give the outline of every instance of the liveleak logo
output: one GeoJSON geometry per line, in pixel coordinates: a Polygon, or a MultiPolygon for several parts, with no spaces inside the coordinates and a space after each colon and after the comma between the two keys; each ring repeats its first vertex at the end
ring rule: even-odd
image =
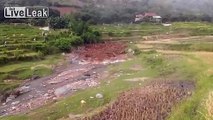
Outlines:
{"type": "Polygon", "coordinates": [[[4,17],[7,18],[48,18],[49,16],[49,8],[47,7],[5,7],[4,10],[4,17]]]}

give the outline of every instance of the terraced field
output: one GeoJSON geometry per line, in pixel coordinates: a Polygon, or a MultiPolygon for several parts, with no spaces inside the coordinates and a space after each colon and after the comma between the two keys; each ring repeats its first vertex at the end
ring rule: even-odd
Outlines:
{"type": "Polygon", "coordinates": [[[7,25],[1,24],[0,27],[0,63],[3,64],[13,61],[23,60],[27,60],[38,59],[42,57],[42,53],[40,51],[45,46],[44,39],[42,36],[42,31],[36,28],[21,24],[19,25],[7,25]]]}
{"type": "Polygon", "coordinates": [[[57,63],[61,60],[62,56],[60,55],[45,56],[44,53],[45,46],[46,44],[42,35],[42,31],[38,28],[34,27],[24,24],[0,24],[0,95],[2,95],[5,91],[9,91],[15,88],[23,82],[23,80],[30,79],[34,76],[40,77],[45,76],[52,73],[52,69],[53,65],[57,63]]]}
{"type": "Polygon", "coordinates": [[[213,35],[213,24],[202,22],[204,23],[196,22],[174,22],[176,23],[172,23],[172,25],[168,27],[164,27],[163,25],[146,23],[138,24],[120,24],[102,25],[94,26],[94,28],[102,32],[103,34],[103,39],[106,40],[118,40],[127,41],[131,40],[135,41],[140,40],[144,38],[147,39],[147,36],[152,36],[152,38],[160,38],[162,34],[164,38],[169,37],[169,38],[180,37],[202,36],[204,36],[213,35]]]}

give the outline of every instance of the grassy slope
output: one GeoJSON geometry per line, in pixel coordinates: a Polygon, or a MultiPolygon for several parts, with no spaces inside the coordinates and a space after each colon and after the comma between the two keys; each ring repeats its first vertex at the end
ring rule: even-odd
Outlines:
{"type": "Polygon", "coordinates": [[[23,80],[30,78],[33,76],[39,76],[41,77],[49,75],[52,73],[53,66],[59,63],[59,61],[63,62],[63,56],[59,55],[50,55],[52,56],[47,56],[43,59],[45,60],[26,62],[21,62],[10,64],[6,64],[8,65],[1,66],[0,73],[0,92],[1,92],[13,89],[19,85],[22,81],[23,80]],[[12,81],[6,82],[7,81],[3,81],[9,77],[12,81]]]}
{"type": "MultiPolygon", "coordinates": [[[[206,119],[208,115],[207,114],[206,107],[204,103],[206,98],[207,97],[209,92],[213,90],[213,85],[212,80],[213,78],[212,73],[208,72],[209,70],[213,70],[213,66],[212,62],[210,65],[208,59],[207,59],[201,55],[204,55],[200,53],[190,53],[192,54],[185,59],[189,62],[182,63],[182,65],[186,66],[184,70],[182,67],[183,75],[186,74],[184,71],[190,71],[190,74],[194,76],[187,76],[190,77],[196,80],[197,83],[195,92],[194,93],[192,97],[182,103],[177,107],[174,110],[169,119],[170,120],[201,120],[206,119]]],[[[211,53],[211,56],[205,56],[212,59],[213,57],[211,53]]]]}

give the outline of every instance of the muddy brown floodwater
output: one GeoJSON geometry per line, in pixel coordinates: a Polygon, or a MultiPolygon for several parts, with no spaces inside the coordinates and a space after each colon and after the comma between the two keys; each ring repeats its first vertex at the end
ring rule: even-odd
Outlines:
{"type": "Polygon", "coordinates": [[[33,80],[28,80],[24,83],[6,98],[4,102],[0,107],[0,116],[4,116],[9,115],[29,112],[29,111],[40,107],[48,103],[56,101],[61,98],[72,95],[76,91],[99,85],[101,79],[102,80],[108,76],[108,72],[106,66],[113,63],[124,61],[128,58],[125,53],[126,44],[116,42],[114,43],[103,43],[87,45],[78,49],[71,53],[66,55],[67,60],[69,63],[68,65],[57,68],[53,74],[47,77],[37,79],[33,80]]]}
{"type": "Polygon", "coordinates": [[[86,120],[165,120],[167,116],[168,116],[172,109],[172,107],[183,99],[191,95],[194,88],[194,84],[193,82],[185,81],[169,81],[165,82],[152,83],[151,85],[149,85],[141,88],[135,89],[122,93],[115,102],[106,109],[98,114],[91,117],[85,118],[83,119],[86,120]]]}

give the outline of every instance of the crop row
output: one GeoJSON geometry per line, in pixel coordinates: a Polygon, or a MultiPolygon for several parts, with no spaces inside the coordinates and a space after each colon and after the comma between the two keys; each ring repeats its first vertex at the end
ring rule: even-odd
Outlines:
{"type": "Polygon", "coordinates": [[[21,49],[25,49],[36,50],[36,48],[44,47],[44,43],[40,42],[36,42],[34,43],[30,43],[18,44],[14,44],[0,45],[0,51],[3,50],[8,50],[21,49]]]}
{"type": "Polygon", "coordinates": [[[29,53],[28,51],[27,53],[14,55],[15,56],[0,55],[0,64],[3,64],[15,61],[26,61],[31,60],[42,59],[43,55],[42,53],[38,52],[31,52],[29,53]]]}

